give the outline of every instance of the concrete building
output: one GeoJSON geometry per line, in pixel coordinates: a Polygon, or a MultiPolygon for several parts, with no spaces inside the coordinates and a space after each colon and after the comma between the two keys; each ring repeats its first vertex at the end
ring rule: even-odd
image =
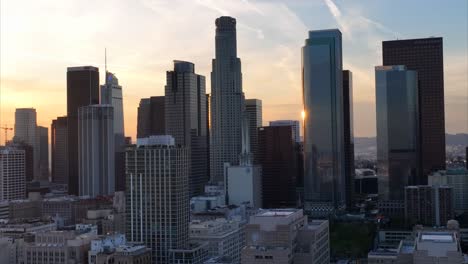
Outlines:
{"type": "Polygon", "coordinates": [[[377,163],[379,182],[379,196],[385,200],[402,200],[404,196],[404,187],[410,185],[418,185],[418,166],[419,158],[418,154],[419,144],[418,82],[417,71],[407,70],[405,66],[399,65],[397,66],[375,66],[376,98],[377,148],[377,163]]]}
{"type": "Polygon", "coordinates": [[[304,190],[305,208],[308,213],[312,215],[325,217],[336,210],[344,208],[346,204],[345,180],[347,177],[345,168],[344,129],[344,122],[342,66],[342,35],[338,29],[309,31],[309,36],[302,50],[302,56],[304,119],[304,190]]]}
{"type": "Polygon", "coordinates": [[[18,199],[22,199],[26,198],[26,183],[25,150],[19,149],[12,147],[1,147],[0,150],[0,201],[8,201],[18,199]]]}
{"type": "Polygon", "coordinates": [[[66,116],[62,117],[57,117],[57,119],[53,120],[51,126],[51,155],[52,161],[51,176],[51,180],[53,183],[64,184],[68,184],[68,151],[67,142],[68,144],[67,135],[67,131],[68,127],[67,122],[67,117],[66,116]]]}
{"type": "Polygon", "coordinates": [[[83,66],[81,67],[71,67],[67,68],[67,126],[68,124],[67,132],[68,168],[68,188],[69,194],[75,195],[79,195],[79,167],[78,162],[79,158],[78,149],[78,109],[83,106],[99,104],[99,72],[98,68],[90,66],[83,66]]]}
{"type": "Polygon", "coordinates": [[[300,122],[297,120],[277,120],[273,121],[270,121],[269,124],[270,127],[283,126],[291,126],[292,128],[292,134],[294,142],[298,143],[301,142],[300,131],[300,122]]]}
{"type": "Polygon", "coordinates": [[[205,77],[195,73],[195,67],[193,63],[182,61],[174,61],[174,70],[166,72],[165,101],[165,122],[166,134],[173,136],[175,140],[175,144],[183,146],[190,150],[190,154],[189,183],[190,197],[202,194],[204,190],[204,185],[209,181],[208,168],[208,145],[209,139],[206,125],[207,119],[206,104],[205,77]]]}
{"type": "Polygon", "coordinates": [[[57,228],[57,224],[52,221],[42,221],[37,218],[35,219],[24,219],[12,220],[8,222],[4,223],[0,223],[0,237],[5,237],[17,239],[28,237],[30,233],[49,232],[55,231],[57,228]]]}
{"type": "Polygon", "coordinates": [[[226,166],[225,170],[227,187],[228,204],[233,205],[240,205],[246,203],[255,208],[262,208],[262,167],[257,165],[240,165],[238,166],[226,166]]]}
{"type": "Polygon", "coordinates": [[[224,257],[228,257],[231,261],[231,263],[240,263],[240,257],[241,251],[244,246],[245,240],[244,227],[240,221],[230,221],[222,218],[209,221],[199,221],[195,220],[190,223],[190,240],[199,243],[207,243],[208,256],[213,257],[217,256],[224,257]]]}
{"type": "Polygon", "coordinates": [[[468,190],[468,169],[450,169],[452,170],[439,171],[432,173],[428,176],[428,185],[433,186],[449,186],[452,188],[453,196],[453,208],[456,213],[462,213],[468,211],[468,194],[466,190],[468,190]]]}
{"type": "Polygon", "coordinates": [[[113,107],[110,105],[91,105],[80,107],[78,111],[78,142],[79,196],[87,195],[93,197],[101,195],[112,195],[115,190],[115,148],[113,107]]]}
{"type": "Polygon", "coordinates": [[[30,199],[24,199],[22,200],[13,200],[8,203],[9,205],[9,218],[10,220],[21,219],[38,219],[42,217],[42,202],[40,199],[36,200],[30,199]]]}
{"type": "Polygon", "coordinates": [[[258,164],[258,129],[263,125],[262,108],[262,101],[259,99],[245,99],[245,110],[248,117],[249,123],[250,148],[253,155],[253,164],[258,164]]]}
{"type": "Polygon", "coordinates": [[[115,210],[110,208],[104,209],[89,209],[87,212],[86,218],[82,220],[82,223],[87,224],[91,224],[97,226],[98,232],[99,235],[110,234],[114,233],[125,234],[126,229],[125,220],[125,213],[120,213],[115,210]]]}
{"type": "Polygon", "coordinates": [[[138,109],[137,126],[137,138],[145,138],[154,135],[165,135],[165,96],[154,96],[156,97],[145,98],[141,99],[139,105],[138,109]]]}
{"type": "Polygon", "coordinates": [[[330,258],[328,220],[317,220],[309,222],[301,209],[272,209],[270,210],[262,210],[258,213],[250,217],[250,222],[245,226],[246,238],[246,245],[242,251],[241,256],[241,264],[276,263],[330,263],[330,258]]]}
{"type": "Polygon", "coordinates": [[[14,140],[20,142],[24,143],[32,147],[33,151],[33,157],[32,161],[33,163],[32,168],[35,181],[40,179],[40,167],[39,163],[40,157],[40,151],[38,139],[37,124],[37,118],[36,109],[32,108],[18,108],[15,112],[15,133],[14,140]]]}
{"type": "Polygon", "coordinates": [[[173,137],[154,136],[137,142],[137,145],[127,146],[126,153],[127,205],[126,203],[127,227],[126,236],[129,241],[143,243],[151,250],[153,263],[169,263],[169,250],[187,248],[189,236],[189,195],[188,176],[189,154],[186,148],[174,145],[173,137]]]}
{"type": "Polygon", "coordinates": [[[208,257],[206,248],[208,244],[204,243],[202,244],[198,243],[190,242],[184,248],[176,249],[169,249],[169,263],[174,264],[203,264],[208,257]]]}
{"type": "Polygon", "coordinates": [[[24,241],[23,239],[18,239],[7,237],[0,237],[0,263],[5,264],[17,264],[18,262],[18,258],[20,254],[21,248],[24,241]]]}
{"type": "Polygon", "coordinates": [[[452,201],[452,188],[447,186],[407,186],[405,189],[405,218],[413,224],[421,224],[429,226],[438,226],[445,225],[449,219],[450,220],[454,218],[454,213],[452,201]]]}
{"type": "Polygon", "coordinates": [[[241,61],[237,56],[236,25],[236,19],[231,17],[223,16],[216,19],[215,57],[212,61],[211,84],[211,99],[210,103],[211,109],[210,113],[211,117],[210,144],[210,171],[212,183],[224,182],[224,163],[229,163],[236,166],[238,162],[239,153],[241,153],[241,125],[245,107],[244,102],[244,94],[242,90],[242,84],[241,61]]]}
{"type": "Polygon", "coordinates": [[[125,235],[117,233],[110,234],[101,236],[91,241],[91,246],[88,255],[88,264],[112,264],[116,263],[135,264],[151,264],[151,255],[150,250],[143,245],[127,243],[125,235]]]}

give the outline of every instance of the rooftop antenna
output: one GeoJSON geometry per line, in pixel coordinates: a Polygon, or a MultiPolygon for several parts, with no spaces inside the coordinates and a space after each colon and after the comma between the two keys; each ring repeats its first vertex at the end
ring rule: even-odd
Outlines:
{"type": "Polygon", "coordinates": [[[107,75],[107,56],[106,47],[105,50],[105,72],[107,75]]]}

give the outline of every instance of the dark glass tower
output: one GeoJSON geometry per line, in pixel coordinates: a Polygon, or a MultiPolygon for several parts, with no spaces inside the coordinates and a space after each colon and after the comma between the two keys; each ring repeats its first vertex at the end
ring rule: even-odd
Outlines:
{"type": "Polygon", "coordinates": [[[209,181],[207,167],[207,159],[208,137],[206,123],[207,123],[205,83],[205,77],[194,73],[194,63],[182,61],[174,61],[174,70],[166,72],[167,80],[165,88],[165,126],[167,135],[172,135],[175,139],[175,144],[184,146],[190,151],[190,166],[189,175],[190,197],[200,195],[204,193],[204,185],[209,181]]]}
{"type": "Polygon", "coordinates": [[[144,138],[153,135],[165,135],[165,100],[164,96],[154,96],[156,97],[145,98],[141,99],[138,109],[137,134],[137,138],[144,138]]]}
{"type": "Polygon", "coordinates": [[[51,156],[52,160],[51,177],[53,183],[64,184],[68,184],[68,166],[67,135],[67,117],[65,116],[63,117],[59,117],[52,121],[51,130],[51,156]]]}
{"type": "Polygon", "coordinates": [[[239,163],[239,155],[241,152],[241,128],[242,118],[244,111],[244,95],[242,89],[241,61],[237,56],[236,31],[236,20],[231,17],[224,16],[216,19],[215,58],[212,62],[211,85],[211,128],[210,135],[211,139],[210,146],[210,166],[211,180],[215,183],[224,182],[224,163],[229,163],[234,165],[239,163]]]}
{"type": "Polygon", "coordinates": [[[249,125],[250,148],[253,155],[253,160],[254,164],[258,164],[258,128],[262,126],[262,101],[258,99],[245,99],[245,110],[248,117],[249,125]]]}
{"type": "Polygon", "coordinates": [[[346,174],[345,183],[345,188],[346,204],[348,208],[352,207],[353,203],[355,169],[354,164],[354,144],[353,121],[353,85],[352,72],[348,70],[343,70],[343,98],[344,138],[345,160],[345,170],[346,174]]]}
{"type": "Polygon", "coordinates": [[[427,175],[431,170],[445,169],[445,130],[444,107],[444,81],[443,58],[443,38],[433,38],[402,40],[383,41],[383,65],[405,65],[408,70],[415,70],[418,74],[419,95],[420,135],[419,141],[420,143],[420,174],[418,177],[417,184],[427,184],[427,175]]]}
{"type": "Polygon", "coordinates": [[[69,194],[78,195],[78,124],[78,108],[84,106],[95,104],[99,104],[99,72],[98,68],[90,66],[84,66],[80,67],[69,67],[67,70],[67,105],[68,127],[67,137],[68,143],[68,177],[69,175],[68,186],[69,194]]]}
{"type": "Polygon", "coordinates": [[[302,67],[304,115],[304,188],[305,210],[314,216],[326,216],[338,209],[344,208],[346,203],[345,186],[346,173],[345,166],[343,107],[342,58],[342,42],[341,33],[338,29],[311,31],[302,50],[302,67]]]}
{"type": "Polygon", "coordinates": [[[297,165],[296,143],[293,139],[293,130],[292,126],[269,126],[258,128],[259,163],[262,167],[262,189],[263,207],[267,208],[296,207],[296,189],[297,165]]]}

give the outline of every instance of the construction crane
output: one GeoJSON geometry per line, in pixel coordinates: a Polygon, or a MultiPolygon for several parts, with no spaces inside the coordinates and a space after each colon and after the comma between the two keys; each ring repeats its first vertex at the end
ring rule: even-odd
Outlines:
{"type": "Polygon", "coordinates": [[[6,146],[7,141],[8,131],[13,131],[13,128],[8,127],[4,126],[6,127],[0,127],[0,129],[3,129],[5,134],[4,135],[4,145],[6,146]]]}

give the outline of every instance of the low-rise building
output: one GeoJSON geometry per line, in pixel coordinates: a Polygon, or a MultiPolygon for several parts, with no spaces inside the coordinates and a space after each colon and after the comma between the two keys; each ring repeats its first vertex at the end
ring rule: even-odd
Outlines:
{"type": "Polygon", "coordinates": [[[114,233],[116,234],[103,235],[98,238],[91,241],[91,247],[88,253],[88,264],[111,264],[115,263],[136,264],[151,264],[151,255],[150,250],[143,245],[139,244],[133,244],[127,242],[124,234],[114,233]]]}
{"type": "Polygon", "coordinates": [[[98,234],[101,235],[116,233],[125,234],[125,213],[120,213],[113,209],[92,209],[87,211],[87,217],[83,221],[83,223],[96,225],[98,228],[98,234]]]}
{"type": "Polygon", "coordinates": [[[48,232],[57,230],[57,224],[52,221],[46,221],[39,219],[19,219],[17,220],[5,221],[2,223],[0,223],[0,237],[19,238],[23,238],[31,233],[42,232],[48,232]]]}

